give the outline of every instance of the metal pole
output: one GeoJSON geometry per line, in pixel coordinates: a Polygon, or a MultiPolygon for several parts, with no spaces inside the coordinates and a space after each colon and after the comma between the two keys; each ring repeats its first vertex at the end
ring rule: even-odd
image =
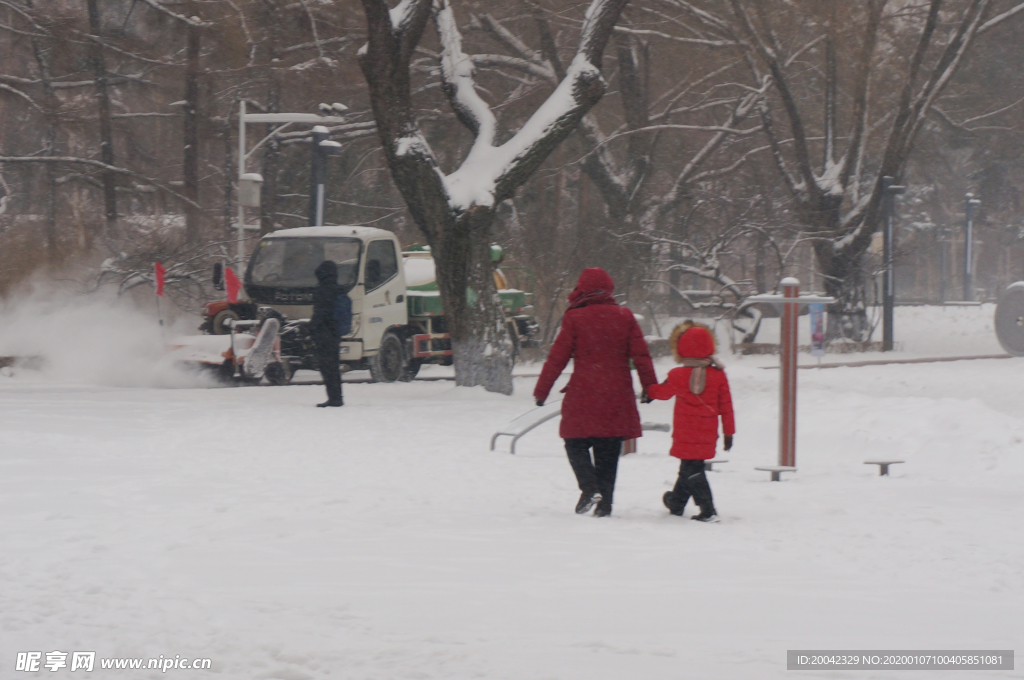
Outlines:
{"type": "Polygon", "coordinates": [[[883,193],[884,230],[883,249],[884,269],[883,290],[883,340],[882,351],[893,351],[893,310],[894,306],[893,255],[893,233],[892,216],[894,199],[890,191],[894,178],[885,175],[882,179],[883,193]]]}
{"type": "Polygon", "coordinates": [[[947,265],[947,240],[946,227],[938,227],[940,264],[939,279],[939,292],[940,302],[944,303],[946,300],[946,287],[947,283],[946,279],[947,265]]]}
{"type": "MultiPolygon", "coordinates": [[[[799,309],[799,302],[783,303],[781,335],[780,360],[781,375],[780,383],[779,465],[795,467],[796,427],[797,350],[799,309]]],[[[800,283],[796,278],[788,277],[781,281],[784,298],[799,298],[800,283]]]]}
{"type": "Polygon", "coordinates": [[[974,296],[973,291],[973,225],[974,209],[981,203],[980,199],[976,199],[973,193],[968,192],[965,197],[965,231],[963,293],[963,297],[964,301],[973,301],[974,296]]]}
{"type": "Polygon", "coordinates": [[[904,192],[906,187],[893,184],[894,178],[890,176],[882,176],[882,183],[883,191],[882,202],[884,223],[883,256],[885,262],[883,285],[883,351],[892,351],[894,344],[894,317],[895,295],[894,258],[894,218],[895,196],[904,192]]]}
{"type": "MultiPolygon", "coordinates": [[[[239,104],[239,149],[238,174],[239,184],[236,186],[240,187],[241,177],[246,173],[245,130],[246,102],[243,98],[239,104]]],[[[245,212],[240,199],[238,205],[237,240],[237,258],[236,265],[240,268],[244,258],[244,246],[245,212]]]]}
{"type": "Polygon", "coordinates": [[[312,129],[311,142],[311,185],[309,211],[309,226],[323,226],[326,175],[327,171],[327,156],[319,143],[328,139],[330,133],[326,127],[317,125],[312,129]]]}

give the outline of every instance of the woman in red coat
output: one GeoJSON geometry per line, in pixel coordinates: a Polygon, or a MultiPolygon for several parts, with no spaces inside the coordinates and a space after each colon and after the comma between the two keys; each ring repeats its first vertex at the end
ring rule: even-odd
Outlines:
{"type": "Polygon", "coordinates": [[[575,512],[583,515],[596,505],[595,515],[603,517],[611,514],[616,473],[622,440],[641,437],[641,425],[633,387],[630,359],[636,367],[643,387],[656,384],[657,380],[646,342],[632,312],[616,303],[613,296],[614,282],[602,268],[588,268],[582,273],[575,289],[569,296],[570,305],[562,320],[560,331],[546,361],[534,392],[538,405],[543,405],[554,383],[572,357],[574,369],[564,393],[560,433],[564,440],[569,461],[576,476],[581,493],[575,512]]]}
{"type": "Polygon", "coordinates": [[[691,495],[702,512],[691,519],[708,522],[718,522],[710,487],[704,471],[704,461],[715,456],[718,434],[718,422],[721,417],[725,451],[731,448],[735,425],[729,385],[725,372],[713,357],[715,349],[714,337],[706,327],[687,321],[674,330],[670,340],[676,360],[681,366],[670,371],[666,382],[647,388],[647,398],[666,400],[675,397],[672,456],[681,459],[678,478],[673,490],[664,494],[663,502],[673,515],[681,516],[691,495]]]}

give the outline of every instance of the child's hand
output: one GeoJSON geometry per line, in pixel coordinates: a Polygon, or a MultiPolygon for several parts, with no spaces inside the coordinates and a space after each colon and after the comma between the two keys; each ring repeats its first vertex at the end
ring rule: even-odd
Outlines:
{"type": "Polygon", "coordinates": [[[733,442],[733,436],[729,435],[724,435],[724,450],[727,451],[731,450],[733,442]]]}

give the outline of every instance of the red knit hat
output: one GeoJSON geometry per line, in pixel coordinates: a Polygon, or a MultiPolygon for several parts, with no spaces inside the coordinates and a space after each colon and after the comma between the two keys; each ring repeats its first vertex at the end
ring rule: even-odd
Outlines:
{"type": "Polygon", "coordinates": [[[715,353],[715,341],[711,333],[704,327],[700,325],[694,325],[682,331],[678,338],[675,354],[677,358],[707,358],[715,353]]]}

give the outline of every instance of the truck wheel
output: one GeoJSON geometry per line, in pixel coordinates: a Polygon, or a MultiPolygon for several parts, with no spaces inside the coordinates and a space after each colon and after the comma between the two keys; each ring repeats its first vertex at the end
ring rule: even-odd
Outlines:
{"type": "Polygon", "coordinates": [[[230,334],[231,329],[228,325],[229,320],[239,320],[240,317],[238,313],[230,309],[223,309],[215,315],[211,321],[211,334],[220,335],[230,334]]]}
{"type": "Polygon", "coordinates": [[[402,342],[398,336],[391,332],[386,332],[382,339],[380,348],[377,355],[370,358],[368,363],[370,368],[371,376],[374,382],[385,382],[390,383],[399,380],[406,368],[408,363],[402,342]]]}
{"type": "Polygon", "coordinates": [[[398,380],[404,382],[410,382],[415,378],[422,364],[421,360],[415,359],[409,359],[398,380]]]}
{"type": "Polygon", "coordinates": [[[996,307],[995,320],[995,329],[998,341],[1006,352],[1014,356],[1024,356],[1024,282],[1016,282],[1007,287],[1001,296],[996,307]]]}

